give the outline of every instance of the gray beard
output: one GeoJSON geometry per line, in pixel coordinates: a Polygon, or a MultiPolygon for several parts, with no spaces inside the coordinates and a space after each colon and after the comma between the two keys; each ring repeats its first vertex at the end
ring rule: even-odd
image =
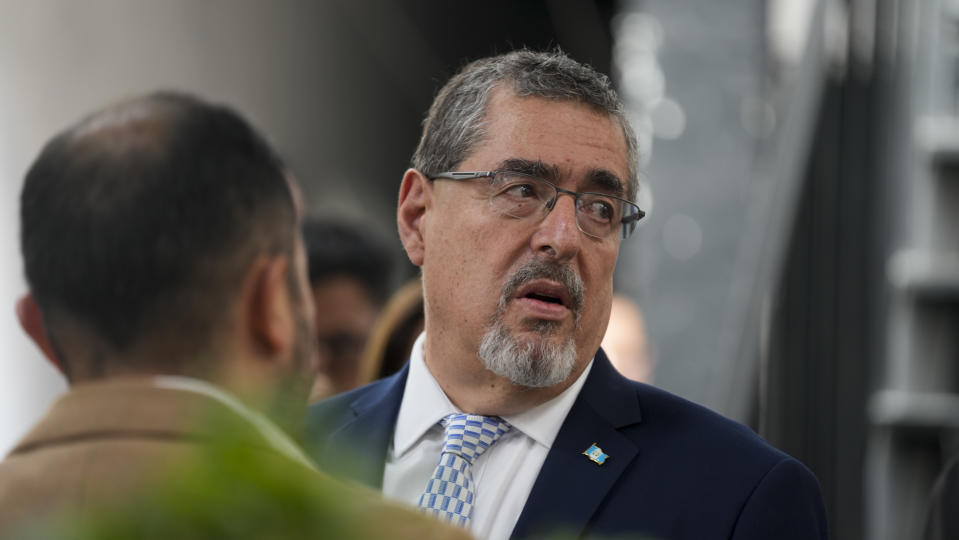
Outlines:
{"type": "Polygon", "coordinates": [[[571,373],[576,361],[576,347],[571,335],[557,345],[548,339],[555,328],[556,324],[540,323],[533,330],[540,336],[524,342],[513,335],[498,316],[481,340],[478,354],[486,368],[516,384],[524,387],[541,388],[553,386],[567,379],[571,373]]]}

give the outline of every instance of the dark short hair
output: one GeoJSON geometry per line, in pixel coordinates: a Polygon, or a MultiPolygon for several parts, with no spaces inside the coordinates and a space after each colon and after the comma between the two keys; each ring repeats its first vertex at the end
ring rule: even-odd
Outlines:
{"type": "Polygon", "coordinates": [[[502,85],[510,88],[516,96],[571,101],[586,104],[613,117],[621,126],[627,145],[628,188],[627,195],[630,200],[635,200],[638,184],[639,159],[637,138],[626,116],[625,109],[609,78],[590,67],[571,58],[559,50],[539,52],[524,49],[497,56],[481,59],[468,64],[448,81],[439,91],[426,117],[420,142],[412,159],[412,167],[427,175],[453,170],[486,136],[486,108],[491,89],[502,85]]]}
{"type": "Polygon", "coordinates": [[[331,218],[312,217],[304,220],[302,230],[307,252],[310,283],[315,286],[329,278],[343,275],[355,278],[364,288],[376,303],[384,303],[390,293],[393,267],[391,253],[384,240],[360,224],[331,218]]]}
{"type": "Polygon", "coordinates": [[[221,322],[253,257],[263,253],[292,253],[297,216],[291,187],[283,164],[259,134],[234,111],[181,93],[161,92],[123,102],[89,116],[50,140],[29,169],[21,196],[21,244],[28,284],[40,307],[55,344],[61,323],[78,323],[118,351],[123,351],[147,334],[169,331],[184,343],[205,344],[221,322]]]}

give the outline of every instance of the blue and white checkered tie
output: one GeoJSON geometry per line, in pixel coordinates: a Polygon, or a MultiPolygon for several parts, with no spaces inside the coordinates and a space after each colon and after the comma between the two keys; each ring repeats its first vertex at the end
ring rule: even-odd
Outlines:
{"type": "Polygon", "coordinates": [[[478,457],[510,429],[510,425],[500,418],[465,414],[453,414],[444,418],[442,422],[445,427],[445,442],[439,462],[417,505],[427,513],[454,524],[468,528],[472,516],[475,488],[472,471],[472,463],[478,457]]]}

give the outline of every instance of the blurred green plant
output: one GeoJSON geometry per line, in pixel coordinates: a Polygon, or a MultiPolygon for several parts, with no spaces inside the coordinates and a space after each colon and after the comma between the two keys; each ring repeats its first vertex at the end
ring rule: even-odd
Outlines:
{"type": "Polygon", "coordinates": [[[344,484],[262,445],[251,445],[247,434],[219,428],[214,438],[196,445],[201,450],[192,458],[154,472],[153,479],[119,500],[112,499],[79,511],[64,512],[29,523],[11,538],[27,540],[134,540],[253,539],[278,540],[308,538],[383,538],[391,527],[390,520],[400,516],[401,521],[409,522],[409,515],[395,507],[386,507],[373,492],[362,487],[344,484]]]}

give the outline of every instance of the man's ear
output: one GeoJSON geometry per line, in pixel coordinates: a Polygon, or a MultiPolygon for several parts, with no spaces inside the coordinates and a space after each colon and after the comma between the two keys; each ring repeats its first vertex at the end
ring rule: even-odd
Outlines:
{"type": "Polygon", "coordinates": [[[244,312],[240,319],[249,332],[250,341],[259,353],[269,356],[284,355],[293,347],[296,332],[291,293],[288,289],[286,277],[290,262],[286,255],[279,256],[265,256],[257,258],[251,266],[246,277],[246,285],[241,308],[244,312]]]}
{"type": "Polygon", "coordinates": [[[424,260],[425,242],[424,244],[425,224],[424,216],[429,205],[432,187],[429,180],[421,173],[414,169],[408,169],[404,175],[400,189],[397,213],[397,223],[400,237],[408,256],[413,264],[421,266],[424,260]]]}
{"type": "Polygon", "coordinates": [[[47,332],[39,306],[32,294],[27,293],[16,302],[16,313],[21,326],[26,333],[38,347],[49,362],[65,375],[64,367],[47,332]]]}

